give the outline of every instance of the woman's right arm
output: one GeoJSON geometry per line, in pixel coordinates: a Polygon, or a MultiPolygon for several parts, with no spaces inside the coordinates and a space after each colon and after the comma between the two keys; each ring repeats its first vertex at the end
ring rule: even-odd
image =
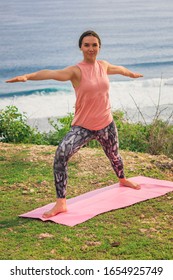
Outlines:
{"type": "Polygon", "coordinates": [[[61,70],[50,70],[44,69],[46,70],[41,70],[37,72],[26,74],[19,76],[17,76],[6,81],[8,83],[21,82],[25,82],[29,80],[35,81],[40,80],[47,80],[52,79],[60,81],[65,81],[72,80],[74,73],[74,66],[71,66],[61,70]]]}

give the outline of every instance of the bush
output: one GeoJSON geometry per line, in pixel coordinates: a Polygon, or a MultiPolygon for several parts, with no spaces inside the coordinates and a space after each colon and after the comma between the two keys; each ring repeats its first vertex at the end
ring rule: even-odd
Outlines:
{"type": "Polygon", "coordinates": [[[49,119],[49,123],[51,124],[54,129],[54,130],[44,135],[45,139],[50,143],[48,144],[55,145],[59,145],[59,144],[70,129],[72,120],[74,115],[71,113],[66,116],[61,118],[56,118],[56,120],[49,119]]]}
{"type": "Polygon", "coordinates": [[[119,144],[121,149],[139,152],[145,152],[156,155],[160,154],[164,154],[169,157],[173,158],[173,140],[172,142],[173,136],[173,126],[167,122],[159,119],[154,119],[151,124],[135,123],[130,123],[124,119],[124,113],[120,111],[116,111],[113,115],[116,124],[118,129],[119,137],[119,144]]]}
{"type": "Polygon", "coordinates": [[[148,135],[147,126],[142,124],[143,123],[130,123],[124,119],[124,113],[120,111],[117,111],[113,113],[113,117],[116,124],[118,130],[119,140],[119,145],[121,149],[129,150],[139,152],[145,152],[147,151],[148,143],[148,139],[147,141],[148,135]]]}
{"type": "Polygon", "coordinates": [[[167,155],[171,157],[173,157],[173,125],[171,125],[168,123],[158,119],[156,119],[149,125],[148,126],[149,135],[148,138],[148,152],[152,154],[160,154],[162,153],[167,155]]]}
{"type": "MultiPolygon", "coordinates": [[[[121,111],[116,111],[112,114],[117,127],[119,136],[119,141],[120,149],[128,150],[138,152],[147,152],[153,154],[164,154],[169,157],[173,158],[173,143],[172,139],[173,131],[173,126],[166,122],[162,121],[158,119],[154,119],[151,124],[133,123],[129,123],[124,117],[124,113],[121,111]]],[[[9,106],[5,109],[0,111],[0,141],[6,142],[19,143],[24,142],[22,143],[44,144],[59,145],[59,144],[70,129],[72,120],[73,118],[73,114],[68,114],[67,116],[53,120],[49,119],[49,122],[52,126],[54,130],[47,133],[41,133],[36,129],[31,128],[27,123],[27,118],[25,113],[21,114],[15,106],[9,106]]],[[[100,145],[96,140],[92,140],[86,145],[89,147],[99,147],[100,145]]]]}
{"type": "Polygon", "coordinates": [[[12,143],[29,143],[42,144],[43,142],[42,134],[35,130],[37,129],[32,129],[27,123],[27,117],[25,113],[21,114],[18,110],[18,108],[14,106],[7,106],[6,108],[0,111],[0,140],[1,142],[12,143]]]}

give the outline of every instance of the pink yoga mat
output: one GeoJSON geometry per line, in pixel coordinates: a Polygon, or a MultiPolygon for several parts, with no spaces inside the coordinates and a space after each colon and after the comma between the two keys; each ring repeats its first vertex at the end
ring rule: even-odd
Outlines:
{"type": "Polygon", "coordinates": [[[57,215],[48,219],[42,218],[42,214],[46,211],[50,210],[53,207],[54,203],[49,204],[31,211],[27,213],[20,215],[20,217],[41,219],[43,221],[47,221],[49,220],[61,224],[69,226],[74,226],[78,224],[82,223],[91,218],[99,214],[120,208],[122,208],[153,198],[161,196],[169,192],[173,191],[173,182],[162,180],[160,180],[142,176],[138,176],[130,179],[137,183],[141,184],[141,190],[136,190],[125,187],[120,187],[118,183],[110,186],[95,190],[73,198],[67,200],[68,211],[57,215]]]}

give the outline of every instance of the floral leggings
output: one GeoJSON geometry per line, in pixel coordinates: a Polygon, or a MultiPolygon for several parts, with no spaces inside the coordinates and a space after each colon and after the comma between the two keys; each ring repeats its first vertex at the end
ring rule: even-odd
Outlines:
{"type": "Polygon", "coordinates": [[[67,179],[68,175],[67,174],[67,166],[69,158],[75,153],[83,146],[91,140],[96,139],[102,146],[105,153],[109,159],[116,174],[118,178],[124,178],[123,163],[121,157],[118,153],[118,135],[116,127],[114,122],[111,122],[108,126],[102,129],[97,131],[93,130],[89,130],[79,126],[73,126],[67,134],[59,145],[55,154],[54,163],[54,173],[55,183],[57,198],[66,198],[67,179]]]}

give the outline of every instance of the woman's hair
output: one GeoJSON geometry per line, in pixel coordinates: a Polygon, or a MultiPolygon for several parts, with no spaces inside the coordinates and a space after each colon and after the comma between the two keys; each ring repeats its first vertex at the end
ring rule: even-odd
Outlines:
{"type": "Polygon", "coordinates": [[[97,38],[99,42],[99,47],[101,47],[101,42],[100,38],[97,33],[91,30],[89,30],[85,32],[80,36],[79,41],[79,47],[80,49],[82,45],[82,41],[84,37],[89,36],[93,36],[97,38]]]}

